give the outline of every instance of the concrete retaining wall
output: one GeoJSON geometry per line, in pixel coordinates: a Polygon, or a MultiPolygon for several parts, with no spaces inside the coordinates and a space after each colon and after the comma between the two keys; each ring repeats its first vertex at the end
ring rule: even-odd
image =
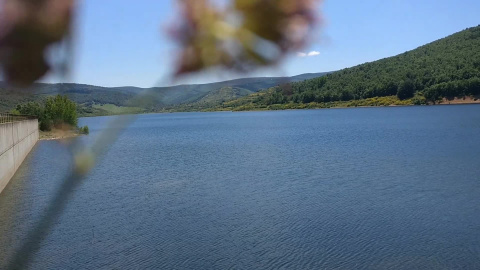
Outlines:
{"type": "Polygon", "coordinates": [[[0,124],[0,193],[1,193],[15,173],[38,140],[39,136],[38,124],[38,120],[26,120],[10,123],[0,124]]]}

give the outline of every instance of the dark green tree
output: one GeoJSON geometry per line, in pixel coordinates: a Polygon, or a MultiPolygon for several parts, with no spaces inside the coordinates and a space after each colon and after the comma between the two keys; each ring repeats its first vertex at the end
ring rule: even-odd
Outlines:
{"type": "Polygon", "coordinates": [[[412,80],[410,79],[408,79],[403,82],[400,85],[397,92],[397,97],[402,100],[406,99],[411,98],[414,96],[415,90],[415,86],[412,80]]]}
{"type": "Polygon", "coordinates": [[[18,105],[16,109],[19,113],[27,115],[36,116],[39,120],[39,126],[40,130],[45,131],[50,131],[53,127],[58,128],[63,128],[64,125],[67,125],[71,127],[76,127],[78,123],[77,111],[76,104],[65,96],[56,95],[58,96],[47,98],[45,105],[35,102],[31,102],[20,105],[18,105]]]}

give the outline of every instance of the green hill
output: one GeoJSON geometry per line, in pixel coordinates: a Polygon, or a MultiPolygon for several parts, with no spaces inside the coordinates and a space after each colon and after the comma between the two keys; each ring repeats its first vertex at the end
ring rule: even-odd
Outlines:
{"type": "Polygon", "coordinates": [[[14,108],[19,104],[31,101],[42,102],[46,97],[59,94],[68,96],[72,100],[79,104],[80,115],[102,115],[130,113],[152,112],[166,110],[185,110],[190,109],[194,110],[217,105],[223,102],[252,94],[266,88],[272,87],[287,82],[292,82],[321,76],[327,73],[316,73],[314,74],[304,74],[290,78],[286,77],[248,78],[206,84],[182,85],[167,87],[156,87],[147,89],[134,87],[116,87],[112,88],[70,83],[54,84],[36,83],[29,89],[19,89],[8,87],[0,83],[0,111],[8,111],[14,108]]]}
{"type": "Polygon", "coordinates": [[[416,104],[435,103],[444,99],[452,99],[456,97],[468,97],[477,98],[480,93],[480,25],[463,31],[397,56],[384,59],[335,72],[323,77],[271,88],[244,98],[224,103],[216,109],[236,110],[259,109],[275,109],[341,106],[408,104],[416,104]]]}

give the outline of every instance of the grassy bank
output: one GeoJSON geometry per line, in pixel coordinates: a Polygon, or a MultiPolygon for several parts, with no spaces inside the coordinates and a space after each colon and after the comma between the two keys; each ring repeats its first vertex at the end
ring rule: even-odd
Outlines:
{"type": "Polygon", "coordinates": [[[315,102],[307,103],[290,103],[280,104],[264,105],[252,102],[242,104],[238,104],[235,100],[229,103],[226,103],[219,107],[206,109],[201,111],[241,111],[276,110],[307,109],[334,108],[363,107],[373,107],[396,106],[428,105],[459,104],[480,104],[480,96],[476,96],[474,97],[470,96],[458,98],[448,99],[445,98],[434,103],[425,101],[427,100],[422,96],[416,96],[409,99],[401,100],[396,96],[388,96],[386,97],[377,97],[359,100],[343,101],[327,102],[319,103],[315,102]]]}

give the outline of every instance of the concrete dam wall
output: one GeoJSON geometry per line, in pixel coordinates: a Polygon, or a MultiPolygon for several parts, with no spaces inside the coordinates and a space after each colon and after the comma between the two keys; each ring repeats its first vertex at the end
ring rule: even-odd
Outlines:
{"type": "Polygon", "coordinates": [[[31,150],[35,145],[39,138],[38,120],[34,119],[27,120],[15,121],[7,123],[0,123],[0,193],[1,193],[15,173],[31,150]]]}

